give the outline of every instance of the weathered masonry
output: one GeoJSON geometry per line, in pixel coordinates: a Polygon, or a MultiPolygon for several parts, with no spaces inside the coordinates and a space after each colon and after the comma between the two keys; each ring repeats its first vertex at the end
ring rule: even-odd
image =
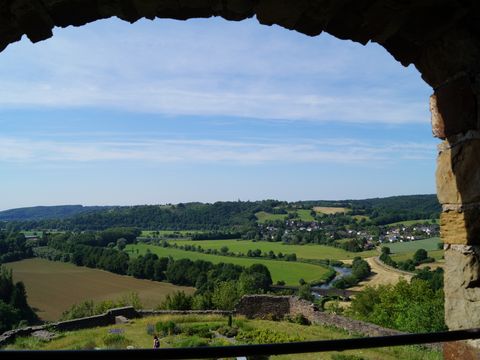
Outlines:
{"type": "MultiPolygon", "coordinates": [[[[0,0],[0,51],[11,43],[20,40],[24,34],[34,43],[51,37],[53,27],[79,26],[97,20],[115,16],[132,23],[141,18],[170,18],[184,20],[189,18],[219,16],[229,20],[237,21],[256,16],[260,23],[266,25],[276,24],[314,37],[324,31],[340,39],[348,39],[364,44],[370,41],[380,44],[398,61],[405,66],[412,64],[421,72],[423,78],[434,90],[430,100],[433,134],[444,141],[439,148],[437,172],[437,190],[439,199],[443,206],[442,223],[442,235],[446,248],[446,320],[450,329],[480,327],[480,135],[479,122],[480,66],[480,2],[476,0],[0,0]]],[[[448,359],[480,357],[480,344],[471,343],[446,345],[444,356],[448,359]]]]}

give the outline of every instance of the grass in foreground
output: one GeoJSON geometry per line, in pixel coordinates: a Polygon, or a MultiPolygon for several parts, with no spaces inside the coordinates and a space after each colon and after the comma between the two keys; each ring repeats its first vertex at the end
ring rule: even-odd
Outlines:
{"type": "MultiPolygon", "coordinates": [[[[126,349],[127,345],[137,349],[152,347],[152,331],[157,323],[167,324],[172,321],[179,333],[175,335],[166,333],[160,335],[161,347],[202,346],[210,346],[229,345],[235,341],[236,344],[253,343],[259,343],[338,339],[352,337],[345,332],[335,328],[316,325],[306,326],[282,321],[248,320],[241,318],[236,318],[233,324],[237,331],[236,339],[217,338],[215,334],[222,328],[227,328],[227,318],[219,316],[204,316],[190,315],[180,316],[164,315],[133,320],[127,324],[62,333],[60,337],[49,342],[45,342],[31,338],[21,338],[5,349],[55,350],[72,349],[76,350],[102,348],[113,348],[126,349]]],[[[411,346],[371,349],[346,351],[341,353],[333,352],[277,356],[272,359],[313,359],[324,360],[349,359],[349,355],[356,355],[357,359],[372,360],[376,359],[389,360],[398,359],[421,360],[436,360],[442,358],[442,353],[411,346]],[[346,357],[338,357],[339,353],[346,357]]]]}
{"type": "Polygon", "coordinates": [[[290,285],[298,285],[299,279],[302,278],[306,281],[309,282],[322,280],[329,270],[321,266],[298,262],[290,262],[264,259],[262,258],[241,258],[237,257],[213,255],[196,252],[177,249],[145,244],[137,244],[135,245],[127,245],[127,249],[131,255],[136,256],[138,251],[138,255],[144,254],[149,250],[161,257],[166,257],[171,256],[175,259],[187,258],[191,260],[202,260],[209,261],[213,263],[231,263],[247,267],[257,263],[261,263],[267,266],[272,276],[273,281],[283,280],[290,285]]]}

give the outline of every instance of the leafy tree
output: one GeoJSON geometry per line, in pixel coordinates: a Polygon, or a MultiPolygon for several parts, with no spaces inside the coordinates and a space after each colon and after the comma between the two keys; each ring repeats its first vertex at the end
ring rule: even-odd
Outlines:
{"type": "Polygon", "coordinates": [[[358,280],[362,280],[368,277],[371,273],[371,269],[369,263],[359,257],[355,257],[352,264],[352,275],[355,276],[358,280]]]}
{"type": "Polygon", "coordinates": [[[382,256],[383,254],[387,255],[390,255],[391,253],[391,252],[390,248],[386,246],[382,246],[381,249],[382,256]]]}
{"type": "Polygon", "coordinates": [[[126,246],[127,242],[128,241],[124,238],[119,238],[116,243],[118,249],[120,250],[124,250],[126,246]]]}
{"type": "Polygon", "coordinates": [[[224,255],[228,253],[229,249],[227,246],[222,246],[220,250],[220,252],[224,255]]]}
{"type": "Polygon", "coordinates": [[[414,253],[413,257],[413,261],[418,264],[420,263],[428,258],[428,254],[426,250],[424,249],[419,249],[414,253]]]}
{"type": "Polygon", "coordinates": [[[417,273],[414,277],[414,279],[419,279],[427,281],[432,290],[435,291],[443,289],[444,285],[444,271],[442,268],[438,268],[433,271],[428,267],[426,267],[422,269],[417,271],[417,273]]]}
{"type": "Polygon", "coordinates": [[[367,287],[352,300],[350,311],[351,315],[361,320],[372,322],[381,326],[394,328],[402,331],[415,332],[424,332],[441,331],[446,329],[444,321],[444,298],[442,290],[433,290],[428,282],[420,279],[414,279],[409,283],[404,280],[399,281],[396,285],[381,285],[377,287],[367,287]]]}
{"type": "Polygon", "coordinates": [[[159,307],[162,309],[171,310],[191,310],[192,308],[193,297],[189,295],[185,294],[185,292],[181,291],[177,291],[172,294],[168,294],[164,300],[159,307]]]}
{"type": "Polygon", "coordinates": [[[0,333],[2,333],[13,328],[20,322],[21,318],[20,311],[13,306],[0,300],[0,333]]]}
{"type": "Polygon", "coordinates": [[[22,322],[31,323],[38,322],[38,317],[30,307],[27,302],[27,296],[23,282],[14,283],[13,281],[12,272],[1,266],[0,267],[0,328],[1,332],[8,330],[22,322]]]}
{"type": "Polygon", "coordinates": [[[298,290],[298,296],[302,299],[309,301],[314,301],[314,297],[312,294],[311,287],[310,285],[305,283],[300,286],[298,290]]]}
{"type": "Polygon", "coordinates": [[[240,297],[240,294],[234,281],[227,281],[218,283],[213,292],[212,297],[212,302],[214,306],[218,309],[223,310],[233,310],[240,297]]]}

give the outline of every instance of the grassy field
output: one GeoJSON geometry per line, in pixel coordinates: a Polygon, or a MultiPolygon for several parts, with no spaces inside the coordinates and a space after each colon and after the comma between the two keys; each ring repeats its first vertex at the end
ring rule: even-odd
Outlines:
{"type": "Polygon", "coordinates": [[[223,246],[227,246],[231,252],[242,253],[246,254],[248,250],[252,250],[259,249],[263,252],[273,251],[276,255],[280,252],[286,254],[295,253],[297,258],[310,259],[328,259],[341,260],[352,259],[357,256],[366,257],[376,256],[377,252],[373,250],[358,253],[348,252],[342,249],[328,246],[312,244],[306,245],[289,245],[277,242],[272,242],[260,241],[256,242],[244,240],[204,240],[200,241],[170,240],[170,243],[176,243],[180,245],[191,245],[200,246],[205,249],[215,249],[220,250],[223,246]]]}
{"type": "Polygon", "coordinates": [[[100,301],[110,299],[115,299],[132,292],[138,293],[140,299],[146,308],[151,308],[159,304],[167,294],[177,290],[182,290],[188,293],[194,293],[194,288],[176,286],[171,284],[138,279],[128,276],[119,275],[101,270],[79,267],[69,263],[54,262],[43,259],[35,258],[4,264],[8,268],[13,270],[14,281],[23,281],[26,287],[29,305],[39,310],[38,315],[45,320],[57,320],[63,312],[75,304],[87,300],[100,301]]]}
{"type": "MultiPolygon", "coordinates": [[[[164,315],[155,317],[149,317],[133,320],[127,324],[117,325],[62,333],[60,337],[49,342],[44,342],[32,338],[19,338],[5,349],[10,350],[67,350],[71,349],[75,350],[99,348],[104,349],[124,349],[128,346],[138,349],[147,349],[152,347],[152,336],[147,333],[147,328],[153,326],[159,322],[165,323],[171,320],[178,328],[181,334],[160,337],[160,343],[162,348],[205,345],[215,346],[222,345],[231,345],[233,340],[187,335],[189,331],[196,329],[209,329],[214,330],[227,324],[226,318],[219,316],[206,316],[190,315],[182,316],[164,315]],[[112,332],[120,334],[112,337],[112,332]]],[[[255,339],[255,334],[262,333],[264,340],[277,339],[304,340],[327,340],[348,338],[352,337],[344,331],[329,327],[323,327],[318,325],[304,326],[283,321],[249,320],[241,318],[234,318],[233,325],[239,329],[238,344],[245,344],[241,340],[242,333],[255,339]]],[[[393,347],[389,348],[365,349],[337,352],[328,352],[309,354],[273,356],[272,359],[285,359],[328,360],[335,359],[334,354],[340,354],[347,356],[358,356],[354,359],[375,360],[381,359],[386,360],[402,359],[417,360],[438,360],[442,358],[441,352],[411,347],[393,347]]]]}
{"type": "MultiPolygon", "coordinates": [[[[159,237],[168,236],[168,235],[177,234],[183,237],[188,237],[192,235],[192,234],[204,232],[205,231],[197,230],[159,230],[158,233],[159,233],[159,237]]],[[[154,235],[157,231],[151,230],[143,230],[140,236],[143,237],[153,237],[154,235]]]]}
{"type": "Polygon", "coordinates": [[[349,211],[349,209],[348,208],[338,207],[329,207],[315,206],[317,207],[313,207],[313,209],[315,212],[329,215],[330,214],[341,213],[345,213],[349,211]]]}
{"type": "MultiPolygon", "coordinates": [[[[410,226],[418,223],[422,224],[426,222],[429,223],[433,220],[429,219],[421,219],[419,220],[409,220],[391,223],[386,225],[389,226],[394,226],[399,225],[410,226]]],[[[438,219],[433,221],[435,222],[433,223],[438,223],[438,219]]]]}
{"type": "Polygon", "coordinates": [[[286,219],[288,215],[289,214],[274,214],[268,213],[264,211],[260,211],[259,213],[258,211],[255,215],[259,223],[263,223],[262,224],[268,221],[282,221],[286,219]]]}
{"type": "Polygon", "coordinates": [[[439,250],[438,245],[442,240],[438,237],[435,237],[427,239],[414,241],[404,242],[399,242],[384,244],[384,246],[389,247],[393,254],[414,252],[419,249],[424,249],[428,251],[439,250]]]}
{"type": "Polygon", "coordinates": [[[313,216],[311,214],[311,210],[305,209],[298,209],[300,210],[296,210],[297,216],[298,214],[297,218],[305,222],[310,222],[315,220],[313,216]]]}
{"type": "Polygon", "coordinates": [[[358,221],[364,220],[362,219],[369,220],[370,218],[370,217],[365,215],[353,215],[352,218],[353,218],[358,221]]]}
{"type": "MultiPolygon", "coordinates": [[[[285,220],[288,216],[288,214],[274,214],[263,211],[259,211],[255,215],[259,223],[265,223],[268,221],[281,221],[285,220]]],[[[311,210],[305,209],[299,209],[294,211],[288,211],[288,213],[297,213],[297,215],[294,219],[300,220],[306,222],[314,221],[315,219],[311,214],[311,210]]]]}
{"type": "MultiPolygon", "coordinates": [[[[412,259],[415,252],[413,251],[411,252],[407,252],[396,254],[391,255],[391,257],[394,261],[398,262],[399,261],[406,261],[404,260],[412,259]]],[[[431,250],[433,251],[428,251],[428,256],[431,257],[435,258],[436,261],[441,261],[444,254],[444,250],[431,250]]]]}
{"type": "Polygon", "coordinates": [[[144,244],[130,245],[127,245],[127,251],[130,251],[132,255],[136,255],[137,248],[140,254],[146,253],[147,249],[161,257],[171,256],[175,259],[187,258],[191,260],[202,260],[209,261],[213,263],[231,263],[247,267],[257,263],[261,263],[267,266],[271,273],[273,281],[283,280],[290,285],[297,285],[300,278],[308,282],[321,280],[328,270],[324,267],[315,265],[298,262],[289,262],[272,260],[234,257],[213,255],[171,248],[164,248],[159,246],[144,244]]]}

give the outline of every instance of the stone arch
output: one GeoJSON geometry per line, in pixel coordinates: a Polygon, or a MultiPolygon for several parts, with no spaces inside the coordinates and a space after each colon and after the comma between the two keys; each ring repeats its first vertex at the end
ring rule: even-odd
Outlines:
{"type": "MultiPolygon", "coordinates": [[[[364,44],[370,41],[380,44],[398,61],[405,66],[412,64],[419,70],[423,79],[435,90],[430,99],[433,135],[445,141],[440,145],[437,166],[437,192],[444,209],[441,218],[442,237],[445,244],[446,272],[445,276],[446,320],[450,329],[480,327],[480,133],[479,129],[480,59],[480,4],[476,0],[242,0],[0,0],[0,51],[26,35],[33,43],[52,37],[52,27],[78,26],[97,20],[114,16],[132,23],[140,19],[170,18],[182,20],[220,16],[228,20],[238,21],[255,16],[262,25],[274,24],[312,36],[327,32],[340,39],[355,41],[364,44]]],[[[478,358],[478,344],[472,343],[473,348],[463,345],[446,345],[446,359],[478,358]]]]}

